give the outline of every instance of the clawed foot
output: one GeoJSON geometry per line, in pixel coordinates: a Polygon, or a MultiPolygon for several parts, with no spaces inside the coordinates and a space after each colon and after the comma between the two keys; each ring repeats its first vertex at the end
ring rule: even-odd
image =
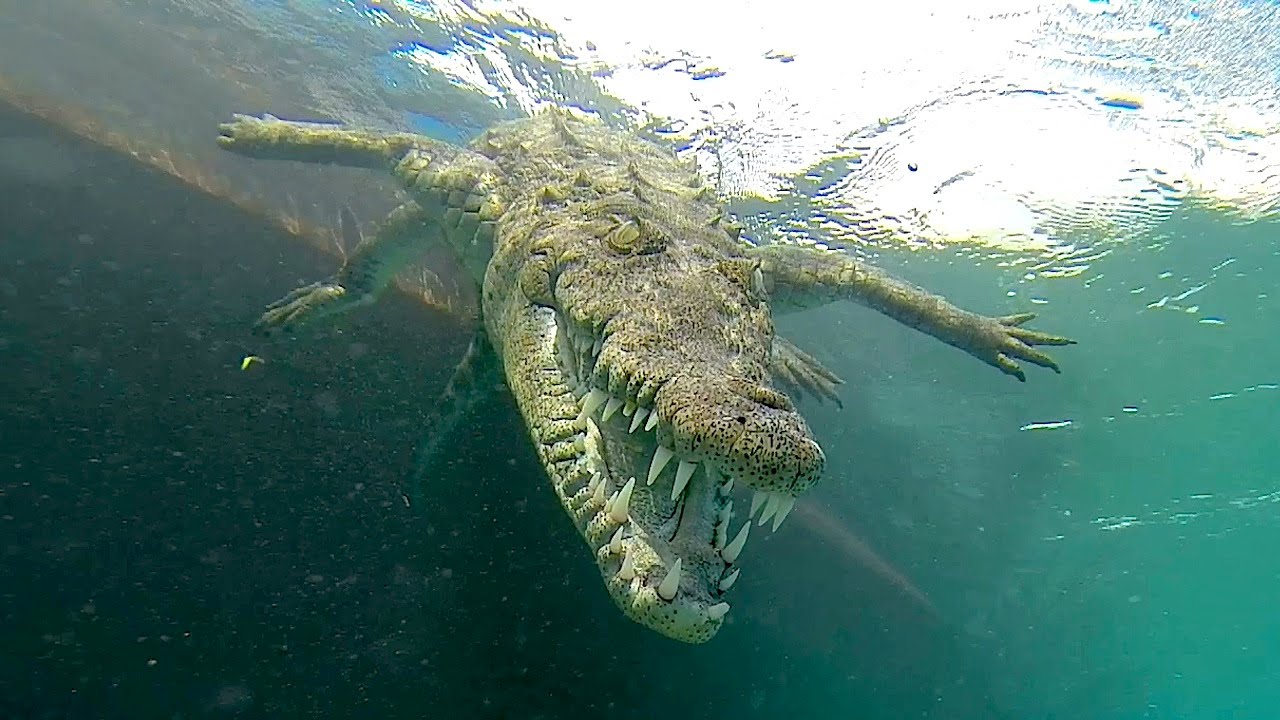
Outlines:
{"type": "Polygon", "coordinates": [[[1036,349],[1036,345],[1059,346],[1077,344],[1074,340],[1022,327],[1020,327],[1037,316],[1033,313],[1021,313],[997,318],[977,316],[978,327],[972,332],[973,346],[966,348],[970,353],[1005,373],[1025,382],[1025,374],[1015,359],[1020,359],[1061,373],[1058,364],[1047,354],[1036,349]]]}
{"type": "Polygon", "coordinates": [[[220,124],[217,142],[222,149],[252,158],[346,164],[361,167],[377,167],[383,162],[386,148],[379,137],[370,138],[335,124],[284,120],[268,114],[258,117],[235,113],[231,122],[220,124]]]}
{"type": "Polygon", "coordinates": [[[319,318],[339,312],[351,304],[345,288],[333,281],[320,281],[297,289],[270,305],[254,325],[254,331],[263,334],[292,331],[319,318]]]}
{"type": "Polygon", "coordinates": [[[832,401],[839,407],[844,407],[836,391],[843,380],[825,367],[815,358],[783,338],[774,337],[770,367],[771,374],[789,388],[807,393],[819,401],[832,401]]]}
{"type": "Polygon", "coordinates": [[[220,147],[234,152],[247,153],[252,151],[256,147],[271,139],[273,128],[283,122],[269,114],[261,118],[242,114],[234,114],[232,122],[220,124],[217,142],[220,147]]]}

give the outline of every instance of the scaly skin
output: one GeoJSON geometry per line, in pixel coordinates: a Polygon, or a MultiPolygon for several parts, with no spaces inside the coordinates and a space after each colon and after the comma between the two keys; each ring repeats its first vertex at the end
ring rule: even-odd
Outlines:
{"type": "Polygon", "coordinates": [[[1021,327],[1036,316],[1031,312],[991,319],[959,308],[943,299],[840,252],[825,252],[797,246],[770,245],[750,249],[747,256],[761,260],[767,288],[777,310],[806,308],[841,299],[855,300],[964,351],[1025,383],[1025,374],[1013,358],[1019,358],[1059,372],[1060,368],[1050,356],[1035,349],[1035,345],[1068,345],[1074,342],[1065,338],[1021,327]]]}
{"type": "Polygon", "coordinates": [[[669,151],[557,110],[549,113],[495,127],[464,149],[419,136],[240,116],[222,127],[221,146],[247,156],[389,169],[413,196],[350,256],[334,278],[299,289],[268,309],[258,324],[264,329],[292,328],[369,303],[385,289],[397,271],[434,243],[450,246],[480,286],[485,331],[450,389],[451,425],[467,405],[461,395],[483,349],[492,347],[556,495],[596,559],[608,592],[624,614],[664,635],[695,644],[715,635],[729,608],[723,597],[738,576],[737,562],[755,515],[777,529],[799,495],[820,479],[826,458],[780,384],[832,399],[840,380],[807,354],[774,335],[771,301],[798,308],[845,298],[861,301],[1022,378],[1013,357],[1058,369],[1034,344],[1068,344],[1068,340],[1017,327],[1031,316],[992,319],[961,310],[937,297],[839,254],[776,246],[754,248],[740,242],[711,189],[669,151]],[[733,532],[733,486],[754,491],[746,523],[733,532]]]}

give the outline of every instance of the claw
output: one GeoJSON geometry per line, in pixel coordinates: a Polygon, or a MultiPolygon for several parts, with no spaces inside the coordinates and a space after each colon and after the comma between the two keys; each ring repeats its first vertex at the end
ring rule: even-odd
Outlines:
{"type": "Polygon", "coordinates": [[[1011,327],[1019,326],[1036,318],[1037,314],[1028,312],[1029,313],[1019,313],[1001,317],[997,319],[1000,324],[1011,327]]]}
{"type": "Polygon", "coordinates": [[[276,332],[289,332],[296,326],[318,317],[340,310],[334,301],[339,301],[348,293],[343,286],[332,282],[316,282],[296,289],[268,306],[253,326],[255,332],[266,335],[276,332]]]}
{"type": "Polygon", "coordinates": [[[1010,327],[1008,334],[1020,340],[1029,345],[1046,345],[1061,346],[1077,344],[1075,340],[1034,330],[1022,328],[1010,327]]]}
{"type": "Polygon", "coordinates": [[[998,353],[993,364],[1007,374],[1012,375],[1022,382],[1026,381],[1025,373],[1016,362],[1013,361],[1009,356],[1004,353],[998,353]]]}
{"type": "Polygon", "coordinates": [[[1022,345],[1018,350],[1017,357],[1026,360],[1042,367],[1049,368],[1060,374],[1060,369],[1057,363],[1050,356],[1027,345],[1022,345]]]}
{"type": "Polygon", "coordinates": [[[978,318],[978,323],[985,323],[985,328],[975,333],[981,339],[972,352],[976,356],[1005,373],[1025,382],[1025,373],[1016,360],[1024,360],[1033,364],[1050,369],[1060,374],[1061,370],[1056,361],[1046,353],[1039,350],[1034,346],[1057,346],[1074,345],[1076,341],[1063,337],[1020,326],[1036,317],[1035,313],[1018,313],[999,317],[978,318]]]}
{"type": "Polygon", "coordinates": [[[840,377],[825,367],[815,358],[784,339],[775,337],[770,369],[775,378],[791,390],[801,393],[806,393],[820,402],[830,401],[841,408],[842,404],[836,388],[844,382],[840,377]]]}

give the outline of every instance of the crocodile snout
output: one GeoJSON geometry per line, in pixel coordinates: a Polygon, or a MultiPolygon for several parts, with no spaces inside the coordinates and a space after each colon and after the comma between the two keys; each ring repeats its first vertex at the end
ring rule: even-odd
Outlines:
{"type": "Polygon", "coordinates": [[[787,397],[770,388],[739,378],[689,374],[670,379],[657,394],[655,409],[661,421],[657,429],[657,443],[684,461],[708,463],[722,476],[733,478],[758,491],[783,494],[793,498],[813,485],[822,474],[826,458],[806,424],[787,397]]]}

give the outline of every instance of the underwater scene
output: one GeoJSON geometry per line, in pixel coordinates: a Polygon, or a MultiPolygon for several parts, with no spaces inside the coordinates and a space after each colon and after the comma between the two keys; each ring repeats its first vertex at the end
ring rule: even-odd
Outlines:
{"type": "Polygon", "coordinates": [[[560,0],[139,0],[0,2],[0,703],[0,718],[851,718],[871,720],[1275,720],[1280,708],[1280,336],[1280,3],[1261,0],[851,3],[653,2],[628,5],[560,0]]]}

